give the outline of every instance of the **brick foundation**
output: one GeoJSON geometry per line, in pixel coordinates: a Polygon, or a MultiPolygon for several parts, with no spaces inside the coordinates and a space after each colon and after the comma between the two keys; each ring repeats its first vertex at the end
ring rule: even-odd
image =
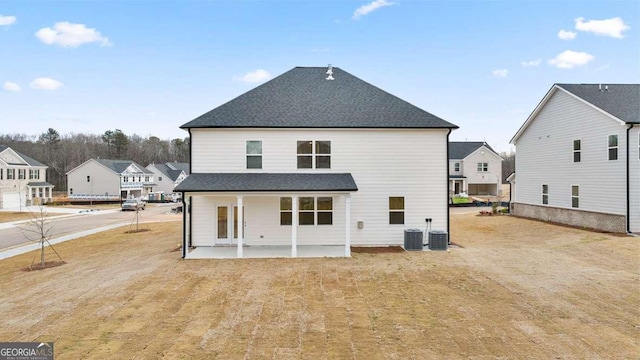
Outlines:
{"type": "Polygon", "coordinates": [[[551,207],[516,203],[511,203],[511,212],[513,215],[575,226],[595,229],[603,231],[619,233],[626,233],[626,217],[623,215],[619,215],[569,209],[551,207]]]}

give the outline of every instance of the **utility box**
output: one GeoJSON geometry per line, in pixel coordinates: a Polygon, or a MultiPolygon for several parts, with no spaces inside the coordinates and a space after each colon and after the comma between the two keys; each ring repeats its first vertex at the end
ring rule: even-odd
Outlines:
{"type": "Polygon", "coordinates": [[[421,229],[406,229],[404,232],[404,249],[408,251],[423,251],[423,233],[421,229]]]}
{"type": "Polygon", "coordinates": [[[431,230],[433,231],[429,231],[428,238],[428,248],[431,250],[448,250],[448,233],[445,231],[435,230],[431,230]]]}

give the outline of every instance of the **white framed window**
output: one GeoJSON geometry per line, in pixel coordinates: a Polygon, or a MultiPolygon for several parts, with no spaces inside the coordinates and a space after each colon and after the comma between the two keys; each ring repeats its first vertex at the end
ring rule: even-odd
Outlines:
{"type": "Polygon", "coordinates": [[[145,182],[149,182],[150,181],[150,177],[149,176],[145,176],[145,182]]]}
{"type": "Polygon", "coordinates": [[[480,162],[478,163],[477,164],[477,171],[480,172],[488,172],[488,163],[484,162],[480,162]]]}
{"type": "Polygon", "coordinates": [[[404,224],[405,212],[405,206],[404,197],[389,197],[389,224],[404,224]]]}
{"type": "Polygon", "coordinates": [[[160,175],[159,180],[160,181],[162,181],[162,177],[160,175]]]}
{"type": "Polygon", "coordinates": [[[290,197],[281,197],[280,200],[280,224],[281,226],[288,225],[292,225],[292,198],[290,197]]]}
{"type": "Polygon", "coordinates": [[[581,162],[581,140],[579,139],[575,139],[577,140],[573,140],[573,162],[576,163],[581,162]]]}
{"type": "Polygon", "coordinates": [[[579,208],[579,185],[572,185],[571,188],[571,204],[572,208],[579,208]]]}
{"type": "Polygon", "coordinates": [[[310,169],[314,168],[319,169],[331,169],[331,141],[316,141],[306,140],[304,141],[297,141],[297,169],[310,169]]]}
{"type": "Polygon", "coordinates": [[[548,204],[548,199],[549,189],[548,184],[543,184],[542,187],[542,204],[548,204]]]}
{"type": "Polygon", "coordinates": [[[24,180],[26,177],[26,170],[24,169],[18,169],[18,179],[20,180],[24,180]]]}
{"type": "Polygon", "coordinates": [[[262,169],[262,141],[256,140],[250,140],[246,142],[246,169],[262,169]]]}
{"type": "Polygon", "coordinates": [[[332,225],[333,219],[333,197],[300,197],[298,200],[298,221],[299,225],[332,225]]]}
{"type": "Polygon", "coordinates": [[[460,164],[459,162],[455,162],[454,165],[454,171],[456,172],[460,172],[460,164]]]}
{"type": "Polygon", "coordinates": [[[38,180],[39,178],[39,169],[29,169],[29,179],[32,180],[38,180]]]}
{"type": "Polygon", "coordinates": [[[7,180],[11,180],[15,179],[15,169],[13,169],[9,168],[8,170],[7,168],[7,180]]]}
{"type": "Polygon", "coordinates": [[[612,135],[608,135],[608,160],[612,161],[613,160],[618,160],[618,136],[619,135],[616,134],[612,135]]]}

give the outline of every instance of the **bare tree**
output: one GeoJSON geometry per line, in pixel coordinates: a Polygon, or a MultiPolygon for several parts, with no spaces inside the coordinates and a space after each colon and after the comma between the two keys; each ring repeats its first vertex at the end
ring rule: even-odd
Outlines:
{"type": "MultiPolygon", "coordinates": [[[[53,226],[47,217],[47,213],[44,206],[40,205],[37,212],[31,212],[30,219],[21,226],[21,230],[23,234],[28,240],[38,242],[40,245],[40,268],[44,269],[46,264],[45,257],[45,249],[47,244],[61,261],[63,261],[60,256],[49,241],[51,239],[53,226]]],[[[33,260],[31,265],[33,267],[33,260]]]]}

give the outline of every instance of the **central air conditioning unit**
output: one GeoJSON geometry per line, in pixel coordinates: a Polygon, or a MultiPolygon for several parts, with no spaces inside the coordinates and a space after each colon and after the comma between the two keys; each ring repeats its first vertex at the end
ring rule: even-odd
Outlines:
{"type": "Polygon", "coordinates": [[[448,233],[445,231],[433,230],[428,232],[428,248],[431,250],[448,250],[448,233]]]}
{"type": "Polygon", "coordinates": [[[423,251],[423,233],[421,229],[406,229],[404,232],[404,249],[408,251],[423,251]]]}

